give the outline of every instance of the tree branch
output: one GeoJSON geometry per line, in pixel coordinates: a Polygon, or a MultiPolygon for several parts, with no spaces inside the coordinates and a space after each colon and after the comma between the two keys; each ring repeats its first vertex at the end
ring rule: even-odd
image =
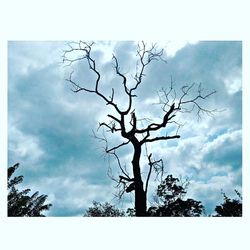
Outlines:
{"type": "Polygon", "coordinates": [[[141,69],[137,71],[134,77],[134,79],[136,82],[135,86],[129,90],[131,95],[133,91],[136,90],[142,81],[142,77],[145,76],[144,72],[147,65],[150,64],[151,61],[160,59],[165,62],[162,57],[163,53],[163,49],[157,51],[156,46],[156,44],[152,45],[150,49],[148,49],[146,48],[146,44],[143,40],[140,45],[140,43],[138,43],[137,55],[139,58],[140,68],[141,69]]]}
{"type": "Polygon", "coordinates": [[[148,187],[149,181],[151,175],[153,164],[151,160],[152,152],[149,156],[148,154],[148,158],[149,164],[148,162],[149,168],[149,170],[148,175],[146,180],[145,189],[145,193],[147,194],[148,187]]]}
{"type": "Polygon", "coordinates": [[[77,93],[77,92],[84,91],[97,94],[100,97],[105,101],[107,105],[109,105],[113,106],[118,113],[121,114],[122,112],[114,101],[114,90],[112,90],[112,94],[110,98],[109,99],[103,94],[99,91],[99,85],[101,77],[101,75],[99,71],[98,71],[96,67],[96,63],[91,54],[93,43],[88,43],[80,41],[78,44],[76,43],[72,43],[77,45],[77,47],[72,47],[74,46],[70,45],[70,49],[65,51],[63,57],[63,62],[69,62],[70,65],[78,61],[86,60],[90,69],[96,76],[95,85],[93,89],[88,89],[84,87],[81,86],[74,81],[72,80],[73,70],[71,73],[69,79],[65,79],[73,85],[74,89],[73,91],[77,93]],[[83,55],[74,59],[69,58],[68,55],[76,51],[82,53],[83,53],[83,55]]]}
{"type": "Polygon", "coordinates": [[[127,142],[124,142],[114,147],[109,149],[107,148],[106,147],[106,152],[109,153],[123,146],[128,144],[130,141],[129,139],[127,142]]]}
{"type": "Polygon", "coordinates": [[[159,130],[161,128],[166,127],[167,124],[171,119],[175,117],[175,115],[171,115],[175,110],[175,104],[173,103],[168,111],[164,116],[163,119],[162,123],[158,124],[154,123],[151,123],[147,128],[143,129],[136,129],[136,133],[144,133],[146,132],[159,130]]]}
{"type": "Polygon", "coordinates": [[[99,127],[104,126],[108,128],[110,132],[115,133],[113,132],[121,131],[121,128],[117,128],[115,127],[115,123],[113,123],[110,125],[109,125],[104,122],[100,123],[99,122],[99,127]]]}
{"type": "Polygon", "coordinates": [[[114,67],[116,71],[116,74],[120,76],[123,80],[122,85],[123,83],[125,93],[128,95],[130,95],[129,91],[126,84],[127,84],[127,79],[124,74],[121,73],[120,70],[119,66],[118,61],[115,55],[114,54],[112,59],[115,61],[114,67]]]}
{"type": "Polygon", "coordinates": [[[197,92],[199,93],[193,98],[184,101],[184,97],[186,97],[191,89],[195,86],[195,83],[191,84],[193,85],[187,86],[183,86],[182,89],[183,94],[180,99],[178,105],[178,109],[180,110],[184,108],[181,106],[188,104],[193,104],[192,108],[189,110],[187,109],[183,111],[186,112],[192,112],[195,107],[197,108],[197,115],[199,120],[201,117],[200,113],[203,112],[210,116],[215,112],[219,111],[216,109],[211,110],[203,108],[198,102],[201,98],[201,100],[205,100],[211,96],[212,95],[216,93],[216,91],[212,91],[207,94],[202,94],[203,91],[202,86],[203,85],[199,84],[197,92]]]}
{"type": "Polygon", "coordinates": [[[121,120],[120,120],[112,115],[108,114],[107,116],[111,118],[120,124],[121,124],[121,120]]]}
{"type": "Polygon", "coordinates": [[[153,142],[161,140],[167,140],[180,138],[180,135],[175,135],[173,136],[166,136],[156,137],[149,139],[142,140],[141,143],[142,144],[149,142],[153,142]]]}

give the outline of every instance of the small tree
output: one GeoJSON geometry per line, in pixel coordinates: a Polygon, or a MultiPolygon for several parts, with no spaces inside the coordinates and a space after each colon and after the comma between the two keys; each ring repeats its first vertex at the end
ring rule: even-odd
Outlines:
{"type": "Polygon", "coordinates": [[[88,208],[84,216],[91,217],[124,217],[125,215],[125,213],[121,210],[120,210],[113,205],[107,202],[103,203],[103,204],[99,202],[93,201],[93,207],[88,208]]]}
{"type": "Polygon", "coordinates": [[[219,217],[241,217],[242,215],[242,197],[240,193],[236,190],[235,191],[238,197],[238,199],[232,199],[228,197],[225,193],[223,193],[224,201],[221,205],[216,206],[215,210],[217,214],[214,216],[219,217]]]}
{"type": "Polygon", "coordinates": [[[184,196],[186,195],[187,191],[187,185],[181,184],[179,179],[175,178],[171,175],[168,175],[157,188],[157,195],[159,198],[159,202],[158,206],[154,206],[149,208],[148,212],[149,216],[160,216],[183,217],[181,216],[190,217],[195,217],[199,216],[204,212],[204,208],[200,201],[197,201],[189,198],[189,199],[184,200],[184,196]]]}
{"type": "Polygon", "coordinates": [[[11,177],[19,166],[19,162],[13,166],[8,168],[8,216],[13,217],[25,217],[23,216],[32,217],[42,217],[46,216],[42,212],[49,210],[52,205],[50,204],[44,204],[47,198],[47,195],[39,195],[39,192],[36,192],[30,196],[30,195],[27,194],[32,190],[28,189],[25,189],[21,191],[20,191],[15,187],[19,184],[23,182],[23,176],[11,177]]]}
{"type": "Polygon", "coordinates": [[[127,98],[127,102],[125,106],[118,104],[119,96],[116,95],[115,87],[110,89],[111,94],[107,96],[100,86],[105,74],[101,72],[92,54],[93,42],[90,43],[81,41],[69,44],[69,49],[64,51],[63,62],[71,66],[75,63],[86,62],[90,71],[96,77],[91,87],[87,87],[83,85],[76,79],[74,79],[74,71],[71,72],[67,80],[72,85],[72,91],[76,93],[85,92],[96,95],[108,105],[112,108],[113,112],[108,114],[109,122],[100,122],[99,126],[105,128],[112,133],[119,133],[121,137],[124,141],[119,144],[110,147],[105,136],[101,138],[97,137],[106,143],[105,152],[114,155],[117,160],[118,166],[121,172],[117,181],[118,185],[121,189],[120,196],[127,192],[134,192],[136,216],[146,216],[147,206],[147,196],[148,186],[152,171],[159,171],[157,164],[160,162],[153,159],[152,154],[148,153],[146,156],[149,162],[149,167],[147,177],[143,180],[141,172],[141,165],[142,149],[149,143],[153,143],[161,141],[174,140],[180,138],[179,131],[180,125],[175,118],[179,113],[196,111],[199,119],[202,113],[211,114],[214,110],[207,109],[202,106],[202,102],[211,96],[216,91],[207,92],[202,88],[201,84],[198,85],[194,84],[181,86],[179,99],[173,85],[172,79],[169,88],[164,88],[159,92],[160,103],[164,112],[160,122],[150,121],[146,126],[140,125],[137,112],[134,106],[134,99],[137,97],[136,92],[142,84],[147,67],[154,62],[163,61],[164,50],[158,49],[155,44],[148,48],[145,42],[138,43],[136,54],[138,60],[136,66],[136,71],[131,81],[129,79],[126,74],[122,72],[117,57],[113,54],[113,67],[116,76],[121,79],[120,83],[123,88],[123,95],[127,98]],[[129,144],[132,144],[133,155],[131,161],[132,177],[121,164],[117,154],[117,150],[129,144]],[[168,134],[164,133],[164,129],[171,126],[175,128],[173,133],[168,134]]]}

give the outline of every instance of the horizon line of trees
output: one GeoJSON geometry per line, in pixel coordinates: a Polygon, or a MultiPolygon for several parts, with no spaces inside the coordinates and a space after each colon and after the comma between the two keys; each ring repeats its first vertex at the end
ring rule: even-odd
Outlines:
{"type": "MultiPolygon", "coordinates": [[[[222,193],[224,202],[216,206],[214,210],[216,213],[212,215],[206,215],[205,208],[201,201],[198,201],[191,198],[186,198],[188,182],[182,183],[179,178],[176,178],[171,175],[167,175],[167,177],[161,181],[157,188],[155,198],[155,203],[147,209],[145,216],[150,217],[198,217],[203,216],[226,217],[238,217],[242,216],[242,196],[236,189],[235,192],[238,198],[234,199],[229,198],[223,191],[222,193]]],[[[47,195],[39,195],[38,191],[30,195],[30,189],[19,190],[16,186],[23,182],[24,177],[22,175],[14,177],[12,176],[21,164],[17,163],[16,164],[8,168],[8,217],[45,217],[44,212],[48,211],[52,206],[52,204],[46,204],[47,195]]],[[[108,202],[101,203],[93,200],[93,205],[88,208],[83,215],[86,217],[115,217],[136,216],[135,208],[129,208],[125,211],[116,207],[108,202]]]]}
{"type": "MultiPolygon", "coordinates": [[[[178,178],[175,178],[171,175],[169,175],[158,185],[156,194],[157,196],[157,200],[154,205],[149,207],[146,214],[147,217],[199,217],[203,216],[214,217],[242,217],[242,197],[239,191],[234,190],[238,198],[233,199],[228,197],[225,192],[222,192],[223,198],[223,202],[218,205],[214,208],[215,214],[206,214],[205,206],[199,201],[189,198],[185,198],[187,191],[187,184],[185,187],[178,178]]],[[[134,208],[129,208],[126,210],[120,209],[113,205],[108,202],[100,203],[102,202],[93,201],[93,205],[86,210],[84,216],[89,217],[115,217],[136,216],[134,208]]]]}

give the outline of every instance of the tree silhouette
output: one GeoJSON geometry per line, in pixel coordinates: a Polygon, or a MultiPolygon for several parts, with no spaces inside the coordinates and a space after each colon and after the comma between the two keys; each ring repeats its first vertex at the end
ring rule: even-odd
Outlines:
{"type": "Polygon", "coordinates": [[[107,202],[103,203],[103,204],[99,202],[93,201],[93,207],[88,208],[84,216],[91,217],[124,217],[125,215],[125,213],[121,210],[119,209],[107,202]]]}
{"type": "Polygon", "coordinates": [[[32,190],[28,189],[25,189],[21,191],[19,191],[15,186],[23,182],[23,176],[11,177],[19,166],[19,163],[15,164],[15,165],[8,168],[8,216],[11,217],[42,217],[46,216],[41,213],[48,210],[49,210],[52,205],[50,204],[44,204],[47,198],[47,195],[39,195],[39,192],[36,192],[30,196],[30,195],[27,194],[32,190]]]}
{"type": "Polygon", "coordinates": [[[214,110],[205,109],[202,105],[203,101],[210,97],[216,91],[207,92],[202,88],[201,84],[194,84],[181,86],[179,98],[171,80],[169,89],[162,89],[159,93],[160,102],[163,113],[160,122],[153,122],[146,120],[148,124],[144,126],[139,123],[138,115],[134,105],[134,99],[137,97],[136,92],[141,86],[148,66],[154,62],[161,61],[165,62],[163,49],[158,49],[156,43],[149,48],[145,42],[138,43],[136,54],[138,60],[136,66],[136,72],[131,81],[121,69],[117,57],[113,54],[113,66],[115,75],[121,80],[120,85],[123,89],[123,94],[127,99],[126,106],[118,104],[119,96],[117,96],[114,88],[110,89],[111,94],[107,96],[100,86],[104,75],[98,68],[97,62],[94,58],[92,51],[94,43],[80,41],[69,44],[69,49],[64,51],[63,57],[63,61],[66,65],[73,66],[73,64],[83,62],[87,63],[89,70],[96,77],[91,87],[86,87],[90,85],[82,85],[79,80],[74,79],[74,71],[71,72],[66,80],[72,85],[72,91],[76,93],[83,92],[87,92],[95,95],[104,101],[114,111],[106,116],[111,120],[108,122],[100,122],[99,126],[107,129],[108,132],[115,133],[119,133],[121,138],[125,141],[113,146],[109,146],[108,141],[105,135],[96,137],[105,142],[105,149],[106,153],[113,155],[116,160],[121,173],[118,178],[111,177],[117,181],[117,186],[119,188],[119,198],[125,193],[134,192],[136,216],[146,216],[147,212],[147,197],[148,187],[152,171],[158,173],[162,168],[161,160],[157,160],[153,159],[152,154],[147,152],[146,156],[148,161],[149,169],[144,181],[142,177],[141,168],[142,149],[148,143],[153,143],[161,141],[174,140],[180,138],[178,132],[181,124],[177,123],[176,117],[179,113],[195,111],[199,119],[202,113],[211,115],[214,110]],[[132,162],[132,174],[127,171],[122,165],[117,154],[117,150],[129,144],[132,145],[133,151],[132,162]],[[167,126],[173,128],[175,132],[168,134],[163,131],[167,126]]]}
{"type": "Polygon", "coordinates": [[[240,193],[236,190],[235,191],[236,193],[239,198],[240,199],[232,199],[228,197],[224,192],[223,194],[224,198],[224,202],[220,205],[216,206],[215,210],[217,214],[214,216],[219,217],[241,217],[242,215],[242,198],[240,193]]]}
{"type": "MultiPolygon", "coordinates": [[[[172,176],[172,175],[168,175],[158,186],[156,196],[157,194],[157,206],[148,207],[147,216],[154,216],[161,217],[165,216],[174,217],[196,217],[200,216],[204,212],[204,208],[200,201],[198,201],[188,198],[190,199],[183,200],[187,192],[187,187],[189,183],[181,183],[179,179],[172,176]]],[[[119,209],[107,202],[102,204],[93,200],[93,206],[88,208],[84,216],[95,217],[122,217],[127,216],[131,217],[136,216],[134,208],[128,208],[125,214],[124,210],[119,209]]]]}
{"type": "Polygon", "coordinates": [[[157,188],[157,195],[159,198],[158,206],[153,206],[148,209],[149,216],[162,216],[181,217],[185,216],[186,217],[195,217],[199,216],[204,212],[204,208],[200,201],[197,201],[190,198],[186,200],[183,199],[187,192],[187,184],[181,184],[179,179],[175,178],[171,175],[168,175],[157,188]]]}

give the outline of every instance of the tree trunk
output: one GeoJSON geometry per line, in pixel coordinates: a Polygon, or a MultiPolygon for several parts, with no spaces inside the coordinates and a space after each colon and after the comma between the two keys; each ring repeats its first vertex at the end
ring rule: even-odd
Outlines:
{"type": "Polygon", "coordinates": [[[141,146],[139,143],[134,144],[133,142],[134,150],[134,154],[132,162],[133,168],[134,179],[135,187],[135,204],[136,216],[146,216],[146,194],[143,188],[143,182],[141,178],[140,166],[141,146]]]}

